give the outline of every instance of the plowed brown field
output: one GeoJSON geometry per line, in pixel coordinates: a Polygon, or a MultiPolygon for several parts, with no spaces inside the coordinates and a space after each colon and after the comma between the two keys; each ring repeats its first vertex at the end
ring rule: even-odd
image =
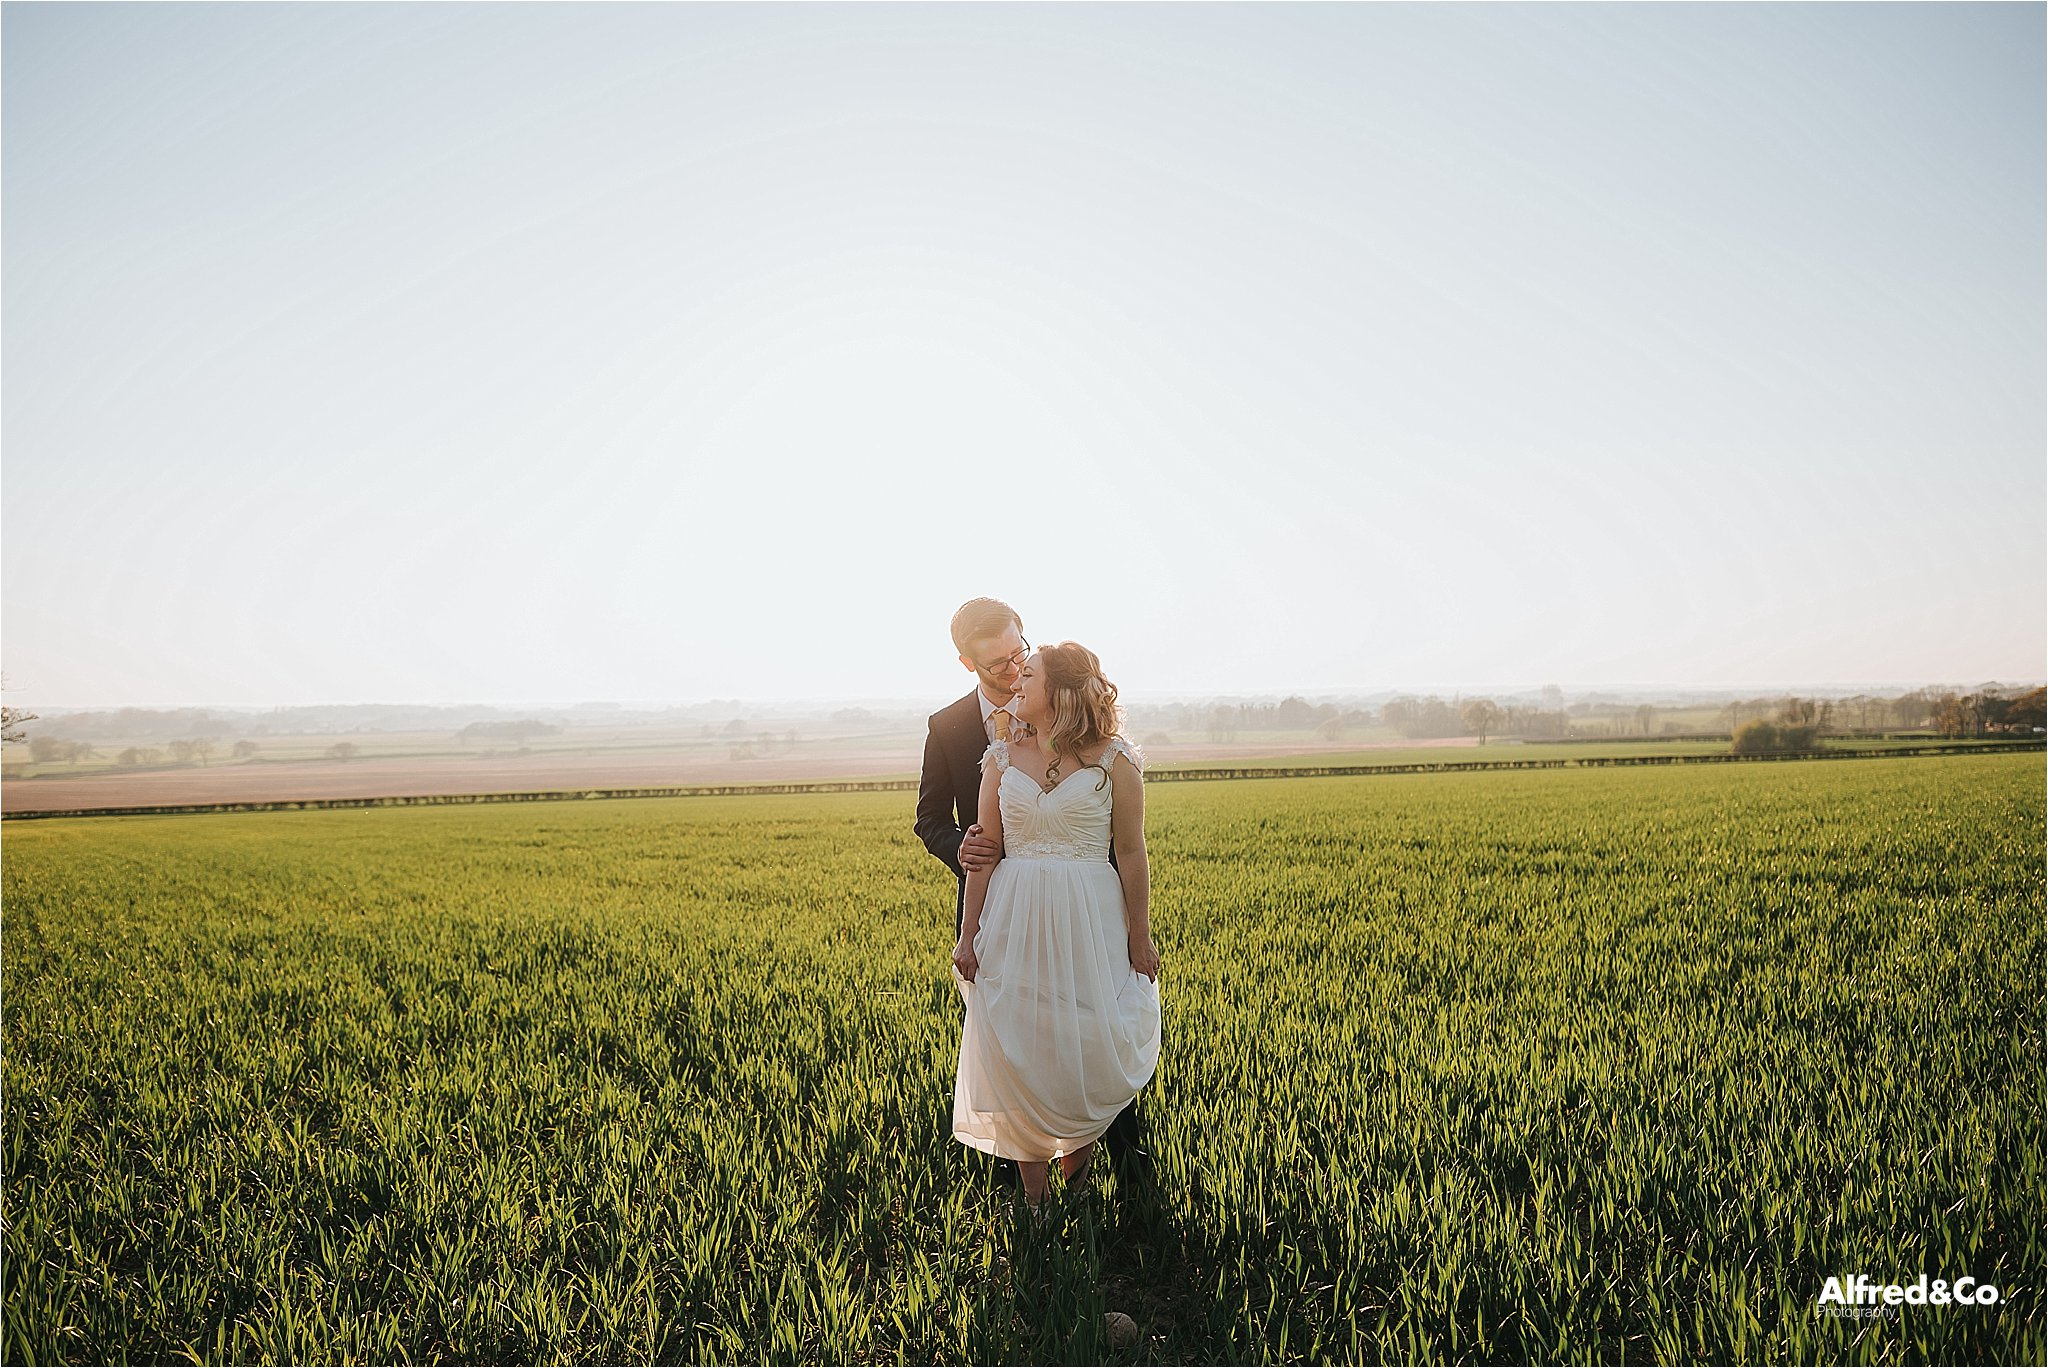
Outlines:
{"type": "MultiPolygon", "coordinates": [[[[10,779],[0,785],[0,811],[11,813],[127,807],[606,788],[771,783],[854,778],[915,777],[922,753],[917,745],[902,743],[738,760],[678,748],[586,753],[564,752],[495,757],[367,757],[344,761],[221,763],[199,767],[10,779]]],[[[1277,760],[1291,755],[1331,753],[1331,744],[1186,744],[1154,751],[1151,762],[1164,765],[1234,760],[1277,760]]],[[[1468,746],[1474,741],[1460,738],[1431,742],[1406,741],[1352,746],[1365,762],[1374,750],[1468,746]]]]}

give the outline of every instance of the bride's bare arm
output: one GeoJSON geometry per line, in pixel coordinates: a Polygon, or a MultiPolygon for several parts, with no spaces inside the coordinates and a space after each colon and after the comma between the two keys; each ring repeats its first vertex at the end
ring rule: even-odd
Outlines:
{"type": "Polygon", "coordinates": [[[1128,941],[1133,969],[1156,982],[1159,968],[1159,956],[1151,935],[1149,915],[1149,864],[1143,831],[1144,789],[1142,776],[1128,755],[1118,754],[1112,764],[1110,777],[1112,788],[1112,841],[1124,894],[1128,941]]]}
{"type": "Polygon", "coordinates": [[[998,851],[996,861],[969,871],[966,879],[963,918],[960,935],[953,952],[953,959],[963,978],[973,981],[978,970],[978,959],[973,952],[973,943],[977,934],[989,884],[996,863],[1000,862],[1003,839],[999,792],[1001,768],[991,763],[985,766],[977,804],[977,822],[994,841],[998,851]]]}

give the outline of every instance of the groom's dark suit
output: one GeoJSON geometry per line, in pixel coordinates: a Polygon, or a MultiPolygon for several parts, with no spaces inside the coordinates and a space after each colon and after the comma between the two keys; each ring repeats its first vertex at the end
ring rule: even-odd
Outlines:
{"type": "MultiPolygon", "coordinates": [[[[977,689],[929,717],[917,800],[915,831],[928,850],[950,868],[956,877],[956,938],[964,923],[964,872],[957,856],[967,828],[977,820],[982,775],[981,762],[989,744],[977,689]]],[[[1112,1160],[1123,1164],[1144,1153],[1138,1142],[1135,1101],[1121,1111],[1104,1136],[1104,1148],[1112,1160]]],[[[1014,1167],[1006,1160],[996,1165],[1003,1181],[1014,1182],[1014,1167]]],[[[1110,863],[1116,865],[1112,849],[1110,863]]]]}
{"type": "Polygon", "coordinates": [[[966,829],[976,821],[982,775],[980,763],[989,745],[977,690],[929,717],[916,809],[916,833],[930,853],[946,864],[956,876],[956,936],[964,921],[964,872],[957,857],[966,829]]]}

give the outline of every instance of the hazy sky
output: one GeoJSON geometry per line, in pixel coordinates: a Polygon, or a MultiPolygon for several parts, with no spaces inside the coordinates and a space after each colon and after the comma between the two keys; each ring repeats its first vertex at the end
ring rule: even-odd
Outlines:
{"type": "Polygon", "coordinates": [[[967,686],[944,632],[952,608],[977,593],[1009,598],[1034,639],[1080,638],[1131,691],[1474,685],[2024,680],[2048,674],[2048,462],[2044,462],[2044,13],[2042,5],[856,6],[5,5],[4,12],[4,492],[0,640],[14,704],[43,705],[953,696],[967,686]]]}

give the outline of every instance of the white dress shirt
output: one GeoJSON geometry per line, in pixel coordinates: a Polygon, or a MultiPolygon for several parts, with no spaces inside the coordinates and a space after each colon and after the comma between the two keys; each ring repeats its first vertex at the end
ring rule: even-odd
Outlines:
{"type": "Polygon", "coordinates": [[[985,735],[992,742],[996,737],[992,716],[999,706],[1005,711],[1009,712],[1012,720],[1013,736],[1018,725],[1014,708],[1014,699],[1000,705],[990,700],[986,694],[977,687],[976,694],[980,706],[985,735]]]}

